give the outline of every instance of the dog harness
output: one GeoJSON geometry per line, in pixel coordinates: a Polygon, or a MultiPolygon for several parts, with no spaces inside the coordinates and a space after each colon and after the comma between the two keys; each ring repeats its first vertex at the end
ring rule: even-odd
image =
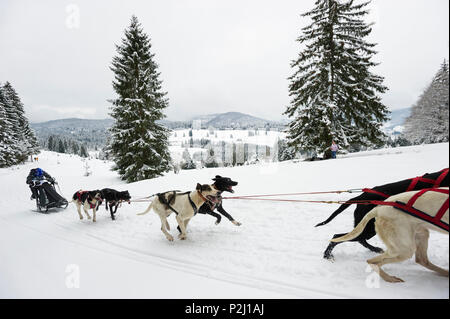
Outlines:
{"type": "MultiPolygon", "coordinates": [[[[448,168],[441,170],[441,174],[439,176],[436,180],[425,178],[423,176],[412,178],[410,183],[406,191],[413,191],[419,181],[422,182],[427,183],[432,185],[431,189],[432,188],[438,188],[442,182],[448,174],[449,170],[448,168]]],[[[387,198],[391,196],[386,194],[385,193],[368,188],[363,188],[362,190],[363,192],[375,194],[385,198],[387,198]]]]}
{"type": "Polygon", "coordinates": [[[380,205],[391,206],[404,212],[414,217],[421,219],[449,232],[449,225],[441,220],[444,215],[449,209],[449,199],[448,197],[434,216],[431,214],[422,211],[414,207],[415,202],[424,194],[431,191],[445,194],[449,194],[449,189],[429,188],[420,190],[405,203],[398,201],[394,202],[378,201],[370,201],[370,203],[376,205],[380,205]]]}
{"type": "MultiPolygon", "coordinates": [[[[76,193],[78,199],[82,204],[82,200],[81,197],[83,194],[89,192],[87,191],[83,191],[81,190],[76,193]]],[[[91,201],[90,195],[88,195],[87,200],[90,205],[90,208],[93,209],[96,207],[97,203],[93,204],[91,201]]],[[[101,200],[96,201],[101,203],[101,200]]]]}
{"type": "MultiPolygon", "coordinates": [[[[177,215],[179,214],[177,210],[174,209],[171,205],[177,195],[187,195],[188,197],[189,202],[191,205],[194,211],[194,217],[198,212],[198,210],[195,204],[192,200],[190,196],[190,192],[181,193],[177,194],[174,190],[171,195],[169,195],[168,201],[164,195],[168,193],[169,192],[155,194],[159,197],[158,198],[165,206],[171,210],[177,215]]],[[[201,197],[204,198],[203,195],[202,196],[200,192],[198,192],[201,197]]]]}

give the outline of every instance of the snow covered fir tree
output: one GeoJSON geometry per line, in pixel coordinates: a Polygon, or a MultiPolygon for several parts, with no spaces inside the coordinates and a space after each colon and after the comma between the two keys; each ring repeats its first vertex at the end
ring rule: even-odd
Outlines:
{"type": "Polygon", "coordinates": [[[405,130],[404,132],[405,138],[413,144],[419,144],[423,143],[427,144],[432,143],[449,142],[449,68],[448,61],[444,61],[440,68],[430,83],[413,107],[410,115],[405,121],[405,130]]]}
{"type": "Polygon", "coordinates": [[[30,127],[28,120],[25,115],[24,106],[16,91],[10,83],[8,82],[0,86],[0,167],[7,167],[22,163],[31,155],[39,153],[39,144],[34,132],[30,127]]]}
{"type": "Polygon", "coordinates": [[[350,149],[381,144],[385,138],[382,128],[383,122],[387,120],[389,112],[386,106],[381,103],[380,93],[384,93],[388,89],[383,84],[384,77],[373,74],[370,69],[377,65],[372,59],[375,54],[374,44],[364,41],[371,31],[371,24],[366,24],[362,19],[368,12],[367,7],[370,1],[356,5],[353,1],[317,0],[313,9],[301,16],[312,19],[312,23],[302,29],[302,34],[297,40],[302,47],[297,59],[291,62],[294,73],[290,78],[289,93],[292,99],[284,114],[292,119],[287,129],[289,144],[297,149],[321,153],[335,140],[342,148],[350,149]]]}
{"type": "Polygon", "coordinates": [[[168,105],[167,93],[162,91],[162,83],[159,79],[158,65],[154,62],[154,54],[150,52],[151,46],[149,37],[144,32],[137,18],[133,15],[130,26],[125,30],[125,35],[120,45],[116,45],[117,54],[113,59],[111,70],[114,72],[115,78],[113,82],[113,87],[118,97],[111,101],[113,105],[111,115],[115,120],[111,130],[111,139],[109,147],[112,159],[115,163],[113,169],[117,171],[123,180],[131,182],[158,177],[171,169],[171,160],[168,148],[169,130],[156,122],[165,117],[163,111],[168,105]]]}

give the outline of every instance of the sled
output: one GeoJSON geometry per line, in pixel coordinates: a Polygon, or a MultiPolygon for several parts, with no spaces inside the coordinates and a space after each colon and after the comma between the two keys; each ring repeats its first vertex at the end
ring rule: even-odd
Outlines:
{"type": "Polygon", "coordinates": [[[35,195],[37,211],[43,213],[48,213],[49,209],[54,208],[60,208],[64,209],[68,207],[68,202],[65,198],[58,194],[53,184],[46,180],[38,180],[33,182],[35,183],[31,186],[36,190],[37,197],[35,195]]]}

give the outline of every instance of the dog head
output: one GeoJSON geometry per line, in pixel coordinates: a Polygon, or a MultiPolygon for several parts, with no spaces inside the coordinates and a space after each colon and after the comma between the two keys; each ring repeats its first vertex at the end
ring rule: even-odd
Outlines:
{"type": "Polygon", "coordinates": [[[214,186],[214,184],[211,185],[207,184],[203,184],[203,185],[198,183],[196,187],[196,190],[204,197],[209,201],[213,203],[217,203],[219,202],[218,195],[220,195],[220,191],[214,186]]]}
{"type": "Polygon", "coordinates": [[[214,184],[213,184],[218,190],[222,192],[225,191],[229,192],[234,193],[234,189],[233,191],[232,187],[238,185],[238,182],[236,182],[232,180],[228,177],[224,177],[217,175],[212,179],[214,182],[214,184]]]}
{"type": "Polygon", "coordinates": [[[131,197],[129,193],[127,189],[126,191],[122,191],[118,193],[118,195],[119,199],[125,201],[130,202],[131,198],[131,197]]]}
{"type": "Polygon", "coordinates": [[[103,200],[104,199],[101,191],[99,190],[95,190],[93,191],[89,191],[89,197],[91,200],[91,202],[100,202],[100,204],[103,200]]]}

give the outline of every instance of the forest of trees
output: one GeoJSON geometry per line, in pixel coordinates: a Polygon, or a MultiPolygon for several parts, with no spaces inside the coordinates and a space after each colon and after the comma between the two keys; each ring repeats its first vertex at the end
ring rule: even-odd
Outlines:
{"type": "Polygon", "coordinates": [[[56,135],[50,135],[45,146],[48,150],[60,153],[73,154],[78,155],[85,158],[89,156],[88,150],[86,146],[77,142],[76,140],[56,135]]]}
{"type": "Polygon", "coordinates": [[[449,68],[448,61],[444,61],[432,80],[413,107],[411,114],[406,120],[404,126],[405,126],[404,137],[413,144],[449,142],[449,68]]]}
{"type": "Polygon", "coordinates": [[[23,163],[28,157],[39,153],[39,144],[34,132],[30,127],[27,117],[25,115],[24,106],[18,94],[10,83],[7,82],[2,85],[0,82],[0,167],[8,167],[14,165],[23,163]]]}

